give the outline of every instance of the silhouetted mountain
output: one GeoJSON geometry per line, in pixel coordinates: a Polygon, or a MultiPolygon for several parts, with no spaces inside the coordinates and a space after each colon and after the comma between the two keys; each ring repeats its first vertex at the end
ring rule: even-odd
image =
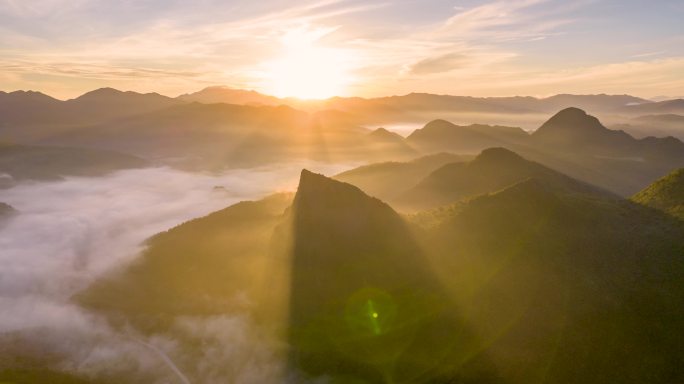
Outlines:
{"type": "Polygon", "coordinates": [[[419,149],[432,152],[445,151],[476,153],[486,148],[494,146],[500,146],[524,141],[528,139],[528,134],[520,128],[497,126],[482,125],[458,126],[444,120],[433,120],[421,129],[415,130],[412,134],[407,137],[407,142],[419,149]]]}
{"type": "Polygon", "coordinates": [[[65,117],[68,112],[60,110],[63,102],[38,92],[28,91],[18,91],[7,93],[0,91],[0,140],[8,140],[11,136],[11,132],[17,124],[22,126],[39,123],[52,123],[55,118],[61,119],[65,117]]]}
{"type": "Polygon", "coordinates": [[[275,106],[285,104],[282,100],[276,97],[262,94],[252,90],[235,89],[221,86],[208,87],[200,91],[193,93],[181,95],[176,99],[186,102],[197,102],[207,104],[221,103],[245,105],[266,105],[275,106]]]}
{"type": "Polygon", "coordinates": [[[413,158],[420,153],[415,149],[400,135],[382,128],[378,128],[367,135],[368,143],[367,143],[369,151],[378,152],[384,152],[384,159],[400,159],[413,158]]]}
{"type": "Polygon", "coordinates": [[[606,128],[600,123],[598,119],[577,108],[567,108],[557,113],[532,134],[532,139],[545,145],[556,146],[569,146],[580,145],[579,150],[584,150],[596,148],[602,150],[607,147],[611,149],[611,153],[614,148],[620,151],[624,150],[634,142],[633,138],[624,132],[610,130],[606,128]]]}
{"type": "Polygon", "coordinates": [[[0,187],[10,185],[17,181],[26,180],[52,180],[59,179],[64,176],[97,176],[118,170],[144,167],[150,164],[146,161],[137,157],[110,151],[79,148],[16,145],[0,143],[0,183],[0,187]]]}
{"type": "Polygon", "coordinates": [[[632,200],[641,204],[667,212],[684,220],[684,168],[680,168],[653,183],[653,184],[633,196],[632,200]]]}
{"type": "Polygon", "coordinates": [[[447,153],[439,153],[432,155],[426,156],[407,162],[383,162],[363,166],[335,175],[334,179],[355,185],[368,194],[386,201],[390,201],[405,191],[414,186],[426,176],[436,169],[448,163],[459,162],[470,160],[470,156],[458,155],[447,153]]]}
{"type": "Polygon", "coordinates": [[[206,169],[256,165],[301,159],[311,159],[323,161],[346,160],[384,155],[367,151],[366,138],[368,130],[341,122],[328,115],[309,114],[286,106],[244,106],[228,104],[209,104],[191,103],[176,106],[159,111],[118,120],[114,122],[75,129],[51,138],[48,143],[112,149],[150,158],[165,158],[178,164],[206,169]]]}
{"type": "Polygon", "coordinates": [[[89,92],[77,98],[65,101],[58,100],[36,92],[24,92],[0,93],[0,140],[13,141],[25,143],[37,141],[75,127],[87,124],[93,124],[133,115],[150,112],[166,108],[182,102],[155,93],[143,94],[132,92],[124,92],[109,88],[103,88],[89,92]]]}
{"type": "Polygon", "coordinates": [[[529,161],[509,150],[502,148],[491,148],[485,150],[472,161],[465,163],[453,163],[444,165],[430,174],[414,187],[405,192],[393,200],[393,204],[402,209],[412,211],[434,208],[481,194],[492,193],[529,178],[536,178],[544,181],[547,185],[556,186],[565,191],[572,191],[576,193],[608,195],[608,193],[571,178],[535,162],[529,161]]]}
{"type": "Polygon", "coordinates": [[[149,93],[143,94],[130,91],[123,92],[112,88],[102,88],[87,93],[76,98],[66,101],[67,107],[75,110],[71,113],[92,116],[90,121],[95,122],[156,111],[176,105],[180,104],[180,102],[171,98],[155,93],[149,93]]]}

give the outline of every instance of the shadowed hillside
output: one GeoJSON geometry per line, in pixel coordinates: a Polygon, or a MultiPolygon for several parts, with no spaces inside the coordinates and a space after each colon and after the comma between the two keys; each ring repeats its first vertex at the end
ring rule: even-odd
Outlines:
{"type": "Polygon", "coordinates": [[[359,167],[336,175],[334,179],[355,185],[371,196],[377,197],[386,201],[390,201],[403,192],[411,188],[433,171],[447,163],[467,161],[471,156],[440,153],[417,158],[409,162],[389,162],[377,163],[359,167]]]}
{"type": "Polygon", "coordinates": [[[291,213],[293,238],[290,316],[290,341],[292,348],[291,362],[309,374],[331,376],[336,380],[363,380],[374,383],[419,382],[481,382],[495,377],[494,367],[486,367],[486,359],[470,359],[476,340],[459,318],[457,311],[432,275],[422,251],[414,241],[404,221],[387,204],[363,194],[358,188],[303,170],[291,213]]]}
{"type": "Polygon", "coordinates": [[[535,162],[529,161],[509,150],[502,148],[490,148],[485,150],[472,161],[465,163],[455,163],[447,164],[436,170],[426,177],[422,181],[393,200],[394,205],[405,210],[414,211],[433,208],[473,196],[494,192],[531,177],[537,178],[557,187],[582,193],[593,194],[609,194],[594,187],[580,182],[535,162]]]}
{"type": "Polygon", "coordinates": [[[147,161],[137,157],[111,151],[80,148],[37,146],[29,146],[6,144],[0,143],[0,175],[8,175],[4,178],[0,177],[0,188],[5,184],[12,185],[15,181],[30,180],[55,180],[65,176],[98,176],[122,169],[140,168],[150,165],[147,161]]]}

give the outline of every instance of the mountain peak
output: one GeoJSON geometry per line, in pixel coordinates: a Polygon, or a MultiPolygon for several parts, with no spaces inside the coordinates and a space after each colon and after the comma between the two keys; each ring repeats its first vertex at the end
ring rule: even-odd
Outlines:
{"type": "Polygon", "coordinates": [[[588,114],[583,110],[575,107],[570,107],[560,111],[553,116],[532,134],[532,138],[543,139],[558,142],[592,141],[595,145],[597,141],[610,138],[614,139],[618,136],[622,136],[621,140],[633,139],[623,132],[610,130],[601,124],[597,118],[588,114]]]}
{"type": "Polygon", "coordinates": [[[86,99],[93,98],[108,97],[117,96],[122,94],[125,92],[109,87],[103,87],[86,93],[78,97],[77,99],[86,99]]]}
{"type": "Polygon", "coordinates": [[[355,203],[372,204],[385,207],[391,210],[386,204],[378,200],[367,195],[357,187],[352,185],[329,178],[323,175],[312,172],[304,168],[301,172],[299,185],[295,199],[295,205],[299,205],[304,204],[310,206],[320,206],[321,209],[331,209],[339,205],[355,205],[355,203]]]}
{"type": "Polygon", "coordinates": [[[479,163],[487,163],[491,162],[500,163],[514,162],[525,161],[525,159],[516,153],[508,149],[501,147],[491,147],[483,150],[473,161],[479,163]]]}
{"type": "Polygon", "coordinates": [[[553,116],[545,123],[540,127],[539,132],[546,127],[547,129],[552,127],[557,128],[575,129],[588,128],[600,128],[605,129],[596,117],[587,114],[584,110],[574,107],[569,107],[560,111],[553,116]]]}

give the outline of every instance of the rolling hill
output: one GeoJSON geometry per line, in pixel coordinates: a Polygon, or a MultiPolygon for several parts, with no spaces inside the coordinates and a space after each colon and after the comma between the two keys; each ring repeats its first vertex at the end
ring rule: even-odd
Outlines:
{"type": "Polygon", "coordinates": [[[638,193],[632,197],[635,202],[657,209],[661,210],[680,218],[684,220],[684,168],[680,168],[672,172],[638,193]]]}
{"type": "Polygon", "coordinates": [[[355,185],[368,194],[386,201],[390,201],[403,192],[415,185],[426,176],[436,169],[448,163],[459,162],[469,160],[471,156],[457,155],[446,153],[439,153],[418,158],[408,162],[382,162],[363,166],[335,175],[334,179],[355,185]]]}
{"type": "MultiPolygon", "coordinates": [[[[488,165],[498,176],[519,168],[534,171],[492,193],[479,194],[446,211],[427,211],[405,219],[380,200],[368,196],[354,186],[304,171],[295,198],[280,195],[258,202],[244,202],[154,237],[139,262],[93,285],[77,298],[82,304],[104,313],[114,322],[125,321],[148,333],[173,332],[167,325],[177,316],[209,316],[243,309],[255,314],[262,325],[286,322],[287,363],[307,376],[325,376],[341,382],[527,383],[542,379],[560,383],[667,383],[680,381],[682,323],[684,291],[679,283],[684,275],[684,230],[681,222],[659,211],[611,195],[497,148],[468,163],[471,167],[488,165]],[[439,214],[431,226],[423,226],[420,215],[439,214]],[[248,300],[239,300],[238,292],[246,293],[248,300]]],[[[181,366],[192,378],[193,366],[181,366]]]]}
{"type": "Polygon", "coordinates": [[[406,191],[392,200],[392,204],[401,210],[416,211],[434,208],[456,202],[463,199],[483,194],[492,193],[529,178],[539,179],[550,185],[566,190],[587,194],[610,195],[590,185],[578,181],[535,162],[530,161],[511,151],[504,148],[490,148],[485,150],[472,161],[446,164],[437,169],[427,176],[414,187],[406,191]]]}

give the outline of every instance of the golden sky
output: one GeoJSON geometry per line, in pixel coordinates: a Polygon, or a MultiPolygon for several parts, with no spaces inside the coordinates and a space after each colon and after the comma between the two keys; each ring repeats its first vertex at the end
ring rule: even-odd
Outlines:
{"type": "Polygon", "coordinates": [[[70,98],[99,87],[177,95],[213,85],[250,89],[279,96],[319,98],[335,95],[364,97],[421,92],[476,96],[547,95],[562,93],[592,93],[631,94],[644,97],[684,96],[684,4],[681,0],[661,1],[607,0],[556,1],[548,0],[472,1],[419,0],[375,1],[339,0],[303,1],[266,0],[257,1],[179,0],[0,0],[0,91],[38,90],[59,98],[70,98]]]}

